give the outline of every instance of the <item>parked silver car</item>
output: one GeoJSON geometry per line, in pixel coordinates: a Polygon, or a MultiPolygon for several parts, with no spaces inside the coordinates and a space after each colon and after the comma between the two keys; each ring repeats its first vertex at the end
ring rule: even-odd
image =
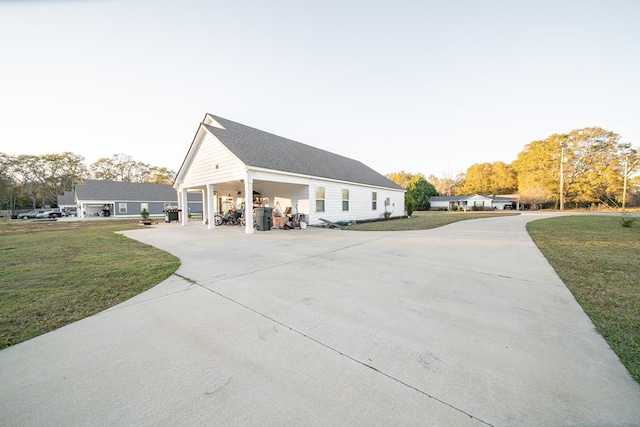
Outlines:
{"type": "Polygon", "coordinates": [[[59,218],[66,215],[63,212],[59,210],[49,210],[43,212],[36,215],[36,218],[40,219],[49,218],[59,218]]]}
{"type": "Polygon", "coordinates": [[[25,213],[18,214],[17,217],[19,219],[33,219],[37,218],[37,216],[46,212],[45,210],[32,210],[32,211],[25,213]]]}

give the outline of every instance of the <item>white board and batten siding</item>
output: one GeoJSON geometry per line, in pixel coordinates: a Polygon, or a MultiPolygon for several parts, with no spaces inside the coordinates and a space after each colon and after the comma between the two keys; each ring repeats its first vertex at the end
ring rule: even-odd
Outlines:
{"type": "Polygon", "coordinates": [[[385,207],[385,202],[388,198],[387,211],[391,212],[391,216],[404,216],[404,193],[371,186],[364,186],[348,183],[338,183],[330,181],[313,180],[309,187],[310,201],[310,220],[312,224],[321,222],[320,217],[329,221],[350,220],[366,220],[384,217],[385,207]],[[325,201],[324,212],[317,212],[316,207],[316,190],[317,186],[323,186],[325,190],[325,201]],[[343,188],[349,190],[349,205],[347,211],[343,210],[343,203],[342,192],[343,188]],[[377,195],[376,209],[373,209],[373,192],[377,195]]]}
{"type": "Polygon", "coordinates": [[[219,183],[244,179],[246,175],[245,165],[218,141],[216,137],[206,132],[201,136],[202,140],[192,158],[183,186],[189,188],[203,186],[213,183],[219,183]]]}

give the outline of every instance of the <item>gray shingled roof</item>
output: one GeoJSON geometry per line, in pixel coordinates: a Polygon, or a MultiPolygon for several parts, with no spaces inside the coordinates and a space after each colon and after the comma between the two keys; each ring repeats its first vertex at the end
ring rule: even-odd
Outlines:
{"type": "Polygon", "coordinates": [[[428,199],[431,201],[456,201],[463,200],[470,196],[432,196],[428,199]]]}
{"type": "Polygon", "coordinates": [[[57,198],[57,202],[58,206],[65,205],[75,205],[74,192],[70,191],[65,191],[63,195],[58,195],[57,198]]]}
{"type": "Polygon", "coordinates": [[[343,181],[403,190],[402,188],[384,176],[358,161],[301,143],[253,128],[209,114],[226,129],[222,129],[205,124],[202,125],[214,135],[237,157],[247,166],[343,181]]]}
{"type": "MultiPolygon", "coordinates": [[[[89,200],[97,200],[101,201],[108,200],[127,201],[156,202],[166,202],[177,201],[177,194],[175,189],[170,185],[146,183],[139,183],[99,180],[85,180],[83,185],[76,186],[76,193],[78,200],[86,201],[89,200]]],[[[201,201],[203,197],[199,194],[193,193],[188,193],[188,201],[201,201]]]]}

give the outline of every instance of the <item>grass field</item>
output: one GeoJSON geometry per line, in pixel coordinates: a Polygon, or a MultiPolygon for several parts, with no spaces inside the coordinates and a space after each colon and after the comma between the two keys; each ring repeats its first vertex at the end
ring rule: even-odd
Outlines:
{"type": "Polygon", "coordinates": [[[0,220],[0,349],[47,332],[96,313],[130,298],[161,282],[178,268],[179,260],[172,255],[147,245],[126,238],[114,231],[139,228],[138,220],[66,221],[39,222],[16,220],[0,220]]]}

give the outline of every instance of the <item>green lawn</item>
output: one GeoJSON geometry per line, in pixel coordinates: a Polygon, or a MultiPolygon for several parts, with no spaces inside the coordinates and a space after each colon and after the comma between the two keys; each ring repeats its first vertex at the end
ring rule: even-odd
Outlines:
{"type": "Polygon", "coordinates": [[[179,260],[170,254],[122,236],[114,231],[141,228],[137,220],[73,221],[39,222],[16,220],[0,220],[0,349],[47,332],[96,313],[130,298],[159,283],[172,274],[179,266],[179,260]]]}

